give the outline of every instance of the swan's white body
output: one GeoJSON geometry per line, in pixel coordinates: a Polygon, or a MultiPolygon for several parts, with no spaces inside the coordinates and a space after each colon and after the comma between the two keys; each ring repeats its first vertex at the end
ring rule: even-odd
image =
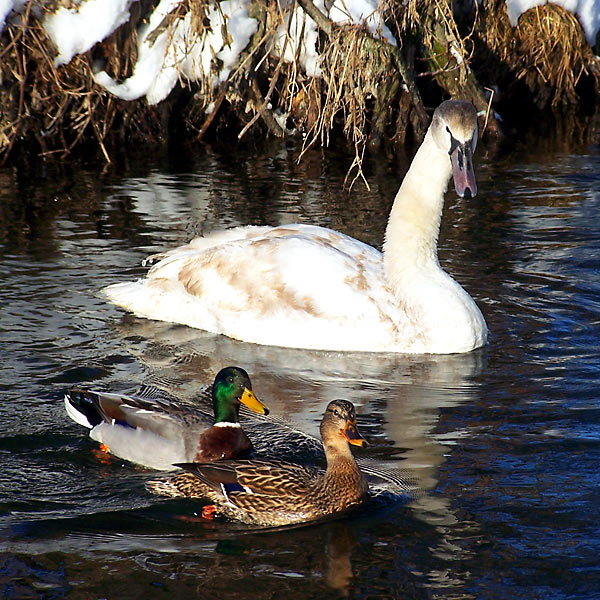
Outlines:
{"type": "Polygon", "coordinates": [[[477,137],[476,119],[471,104],[450,101],[441,104],[398,192],[389,219],[383,253],[339,232],[312,225],[288,225],[276,227],[242,227],[209,235],[155,257],[161,260],[149,270],[147,277],[136,282],[111,285],[103,290],[110,301],[140,316],[183,324],[250,342],[280,346],[330,350],[418,353],[452,353],[469,351],[486,343],[487,327],[479,308],[465,290],[440,267],[437,256],[437,241],[445,193],[452,171],[450,150],[458,145],[461,152],[467,148],[467,163],[463,170],[463,154],[458,158],[464,173],[454,176],[458,192],[468,187],[474,192],[474,180],[469,177],[470,155],[477,137]]]}

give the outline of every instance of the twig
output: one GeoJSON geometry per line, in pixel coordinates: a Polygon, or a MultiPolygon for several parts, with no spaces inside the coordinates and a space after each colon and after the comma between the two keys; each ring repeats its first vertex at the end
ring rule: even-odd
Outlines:
{"type": "Polygon", "coordinates": [[[484,125],[482,129],[482,136],[485,131],[487,127],[492,104],[495,92],[496,91],[492,88],[485,87],[484,89],[490,91],[490,96],[486,112],[484,123],[484,125]]]}
{"type": "Polygon", "coordinates": [[[202,127],[199,132],[195,137],[195,141],[201,140],[204,135],[214,119],[225,97],[228,87],[229,81],[227,80],[221,83],[219,92],[214,102],[213,110],[211,112],[207,117],[202,127]]]}
{"type": "MultiPolygon", "coordinates": [[[[288,41],[288,36],[286,36],[277,66],[273,75],[271,81],[267,94],[253,117],[243,128],[238,135],[238,140],[241,140],[244,135],[253,125],[259,117],[262,117],[269,128],[277,137],[283,137],[284,131],[270,114],[267,117],[265,114],[267,105],[273,92],[279,76],[288,41]]],[[[260,102],[260,91],[256,83],[256,79],[252,77],[252,89],[258,102],[260,102]]]]}
{"type": "Polygon", "coordinates": [[[299,4],[303,9],[315,22],[320,29],[329,36],[332,34],[333,29],[332,24],[328,17],[317,8],[311,0],[298,0],[299,4]]]}
{"type": "MultiPolygon", "coordinates": [[[[266,108],[268,100],[266,99],[263,100],[260,90],[255,78],[252,78],[251,88],[254,94],[256,100],[259,105],[258,111],[247,125],[242,130],[238,136],[240,140],[242,136],[257,119],[260,116],[263,120],[269,129],[276,137],[284,137],[284,131],[274,118],[271,111],[266,108]]],[[[272,92],[271,88],[268,95],[272,92]]]]}

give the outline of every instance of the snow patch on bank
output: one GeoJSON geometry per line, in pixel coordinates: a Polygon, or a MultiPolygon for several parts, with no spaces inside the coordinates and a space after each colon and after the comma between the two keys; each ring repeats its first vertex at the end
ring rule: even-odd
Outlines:
{"type": "Polygon", "coordinates": [[[383,21],[379,5],[379,0],[336,0],[329,10],[329,18],[336,23],[349,23],[360,24],[364,23],[371,34],[375,37],[384,39],[393,46],[397,46],[397,42],[390,30],[383,21]]]}
{"type": "MultiPolygon", "coordinates": [[[[317,51],[318,27],[312,18],[297,5],[292,14],[288,13],[285,24],[280,25],[275,37],[274,52],[277,56],[283,56],[284,61],[291,62],[297,59],[305,73],[312,77],[321,77],[321,70],[319,65],[321,58],[317,51]]],[[[332,21],[338,24],[364,24],[374,37],[384,39],[393,46],[397,46],[397,42],[389,29],[384,23],[379,6],[380,0],[337,0],[327,9],[323,0],[314,0],[314,5],[332,21]]],[[[289,8],[291,2],[281,2],[282,6],[289,8]]]]}
{"type": "MultiPolygon", "coordinates": [[[[125,100],[133,100],[145,96],[149,104],[156,104],[167,97],[180,80],[194,81],[208,77],[213,87],[226,80],[257,29],[257,21],[248,15],[249,0],[230,0],[208,5],[206,15],[209,23],[200,36],[193,30],[191,12],[175,11],[182,6],[184,0],[161,0],[145,25],[139,28],[138,57],[132,76],[119,83],[103,69],[104,65],[94,65],[96,81],[114,95],[125,100]]],[[[61,7],[44,17],[42,11],[46,0],[39,0],[30,7],[42,20],[42,24],[58,51],[55,61],[56,66],[67,64],[76,55],[87,51],[104,39],[130,18],[130,6],[138,0],[77,0],[74,8],[61,7]]],[[[293,13],[287,12],[286,21],[278,28],[271,51],[289,62],[297,60],[307,76],[321,76],[320,63],[321,58],[317,50],[318,28],[314,21],[296,4],[293,13]]],[[[380,0],[324,0],[314,0],[314,5],[334,22],[340,24],[362,24],[375,36],[397,47],[397,41],[383,21],[380,0]]],[[[549,0],[576,15],[580,22],[590,45],[594,46],[600,26],[600,0],[549,0]]],[[[0,0],[0,32],[8,21],[15,21],[29,6],[28,0],[0,0]]],[[[548,0],[506,0],[508,15],[513,27],[523,12],[543,4],[548,0]]],[[[290,8],[293,0],[278,0],[283,8],[290,8]]]]}
{"type": "Polygon", "coordinates": [[[58,50],[58,55],[55,60],[55,65],[68,64],[75,55],[85,52],[93,47],[97,42],[101,41],[121,25],[129,20],[130,15],[129,8],[134,0],[89,0],[81,3],[75,8],[69,9],[61,7],[54,13],[50,14],[43,20],[42,24],[48,35],[58,50]]]}
{"type": "Polygon", "coordinates": [[[95,80],[113,94],[125,100],[133,100],[145,95],[149,104],[156,104],[167,97],[181,77],[193,81],[209,75],[213,56],[223,62],[220,72],[212,77],[213,87],[227,79],[239,56],[257,29],[257,21],[248,17],[247,3],[243,0],[230,0],[220,3],[218,10],[212,5],[206,13],[211,25],[199,37],[192,30],[192,15],[188,12],[183,18],[170,16],[180,3],[180,0],[162,0],[151,16],[148,23],[139,33],[138,59],[132,76],[120,84],[102,70],[95,72],[95,80]],[[167,18],[176,18],[177,22],[157,35],[156,30],[167,18]],[[227,40],[222,35],[225,30],[230,34],[227,40]]]}

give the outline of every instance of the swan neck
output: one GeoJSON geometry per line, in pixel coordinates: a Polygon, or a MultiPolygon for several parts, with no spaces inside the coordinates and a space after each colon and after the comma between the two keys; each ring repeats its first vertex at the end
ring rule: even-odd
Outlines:
{"type": "Polygon", "coordinates": [[[426,264],[438,266],[437,245],[445,194],[451,174],[451,162],[448,154],[440,149],[435,142],[430,129],[416,154],[396,196],[387,225],[384,247],[384,258],[387,275],[393,282],[406,269],[422,269],[426,264]]]}

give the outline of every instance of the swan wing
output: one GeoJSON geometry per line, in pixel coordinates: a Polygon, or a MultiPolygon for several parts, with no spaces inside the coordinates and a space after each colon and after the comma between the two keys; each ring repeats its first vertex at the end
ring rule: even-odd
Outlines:
{"type": "Polygon", "coordinates": [[[151,269],[147,277],[132,288],[130,283],[107,287],[107,294],[112,301],[142,316],[185,324],[251,342],[283,346],[341,350],[383,350],[382,343],[390,344],[407,325],[385,281],[381,253],[372,247],[330,229],[307,225],[297,225],[272,228],[256,228],[252,235],[238,236],[223,244],[195,247],[193,243],[171,252],[151,269]]]}

